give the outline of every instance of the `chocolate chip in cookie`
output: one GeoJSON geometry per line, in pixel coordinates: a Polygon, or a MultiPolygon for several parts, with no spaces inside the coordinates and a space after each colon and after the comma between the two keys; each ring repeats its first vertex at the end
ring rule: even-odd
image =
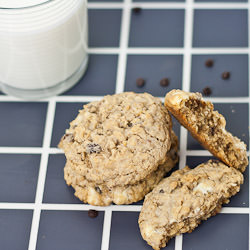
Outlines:
{"type": "Polygon", "coordinates": [[[63,136],[63,140],[67,141],[68,142],[74,142],[74,139],[73,134],[66,134],[63,136]]]}
{"type": "Polygon", "coordinates": [[[127,124],[128,127],[132,127],[134,125],[129,121],[127,124]]]}
{"type": "Polygon", "coordinates": [[[101,146],[98,144],[94,143],[90,143],[88,144],[87,144],[86,148],[86,152],[90,154],[95,153],[100,153],[102,150],[101,146]]]}

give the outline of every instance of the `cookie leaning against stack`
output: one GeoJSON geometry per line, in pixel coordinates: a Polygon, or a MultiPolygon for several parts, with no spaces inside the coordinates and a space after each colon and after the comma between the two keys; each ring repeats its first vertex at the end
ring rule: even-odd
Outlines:
{"type": "Polygon", "coordinates": [[[216,111],[214,111],[213,103],[203,100],[201,93],[191,93],[180,90],[172,90],[165,96],[165,105],[180,123],[189,130],[193,137],[197,139],[200,143],[214,155],[227,165],[235,168],[243,172],[244,172],[248,164],[248,160],[246,152],[246,145],[238,138],[233,135],[225,129],[226,121],[224,117],[216,111]]]}
{"type": "Polygon", "coordinates": [[[236,194],[240,190],[240,186],[243,182],[243,175],[237,170],[217,161],[210,160],[206,163],[202,164],[191,170],[187,167],[181,170],[176,171],[169,177],[161,181],[153,191],[146,196],[139,218],[139,224],[142,236],[155,250],[165,247],[167,242],[173,237],[182,233],[190,232],[200,224],[201,220],[205,220],[219,212],[221,208],[222,204],[228,203],[231,196],[236,194]]]}
{"type": "Polygon", "coordinates": [[[59,147],[64,150],[67,160],[65,168],[65,179],[68,185],[72,185],[76,190],[75,195],[84,202],[94,205],[108,205],[113,202],[117,204],[126,204],[138,201],[144,197],[163,177],[175,164],[178,160],[177,151],[177,138],[172,131],[172,123],[168,112],[159,99],[154,97],[149,94],[137,94],[130,92],[110,96],[106,96],[100,101],[87,104],[79,113],[75,120],[70,123],[70,127],[60,141],[59,147]]]}

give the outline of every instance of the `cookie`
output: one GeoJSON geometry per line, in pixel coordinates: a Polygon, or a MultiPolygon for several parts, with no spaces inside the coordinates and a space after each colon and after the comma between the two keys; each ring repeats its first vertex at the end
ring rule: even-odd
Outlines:
{"type": "Polygon", "coordinates": [[[214,155],[226,164],[239,170],[244,172],[248,164],[248,160],[246,152],[246,145],[238,138],[233,135],[225,129],[226,122],[224,117],[216,111],[214,111],[214,107],[212,103],[208,101],[204,101],[200,93],[190,93],[179,90],[173,90],[166,94],[165,101],[165,105],[181,124],[189,130],[193,137],[197,139],[200,143],[214,155]]]}
{"type": "Polygon", "coordinates": [[[234,168],[229,167],[218,161],[211,160],[206,163],[200,165],[194,169],[185,168],[174,172],[170,177],[164,179],[146,196],[139,218],[139,226],[143,239],[156,250],[166,246],[167,242],[173,237],[182,233],[190,232],[199,225],[200,222],[218,213],[223,203],[228,203],[231,196],[236,194],[240,190],[240,186],[243,182],[243,176],[239,171],[234,168]]]}
{"type": "Polygon", "coordinates": [[[166,160],[166,155],[171,145],[170,134],[172,124],[170,115],[160,100],[146,93],[142,94],[137,94],[129,92],[119,94],[106,96],[100,101],[87,104],[79,113],[75,120],[70,123],[70,128],[66,130],[66,134],[62,138],[58,146],[64,150],[67,160],[71,162],[77,166],[77,172],[88,180],[97,184],[105,183],[110,186],[135,184],[157,169],[159,165],[163,164],[166,160]]]}
{"type": "Polygon", "coordinates": [[[112,202],[116,204],[128,204],[139,201],[159,183],[167,172],[169,172],[176,164],[178,160],[178,139],[172,131],[172,143],[170,151],[167,154],[167,158],[166,162],[158,167],[155,171],[151,173],[144,179],[134,184],[130,184],[122,186],[121,185],[117,186],[110,187],[104,184],[97,185],[96,183],[89,181],[83,176],[78,174],[75,170],[76,168],[74,164],[68,161],[64,169],[64,177],[67,184],[72,186],[75,190],[75,196],[79,198],[82,202],[88,203],[92,205],[105,206],[110,205],[112,202]]]}

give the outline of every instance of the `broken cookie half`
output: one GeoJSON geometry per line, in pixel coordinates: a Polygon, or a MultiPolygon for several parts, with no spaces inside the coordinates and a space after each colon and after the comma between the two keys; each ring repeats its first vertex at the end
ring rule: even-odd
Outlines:
{"type": "Polygon", "coordinates": [[[190,232],[199,225],[200,222],[216,214],[220,211],[222,204],[228,203],[231,196],[236,194],[240,190],[240,186],[243,182],[243,175],[237,170],[227,166],[217,160],[212,160],[200,165],[194,169],[185,168],[174,172],[171,176],[162,180],[154,190],[146,196],[139,218],[139,226],[143,239],[156,250],[165,247],[168,241],[172,238],[182,233],[190,232]]]}
{"type": "Polygon", "coordinates": [[[165,96],[165,105],[173,115],[184,127],[188,129],[194,138],[196,139],[215,156],[229,166],[233,167],[243,172],[244,172],[248,164],[248,160],[246,152],[246,144],[233,135],[225,129],[226,122],[224,117],[216,111],[214,111],[214,107],[212,103],[203,99],[201,93],[191,93],[180,90],[172,90],[165,96]]]}

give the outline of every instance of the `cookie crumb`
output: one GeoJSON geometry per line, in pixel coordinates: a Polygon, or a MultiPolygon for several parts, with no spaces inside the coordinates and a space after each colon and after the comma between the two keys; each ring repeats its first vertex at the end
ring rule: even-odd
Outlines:
{"type": "Polygon", "coordinates": [[[132,9],[135,14],[139,14],[140,13],[142,9],[139,7],[135,7],[132,9]]]}
{"type": "Polygon", "coordinates": [[[141,78],[137,78],[136,83],[137,87],[143,87],[145,84],[145,79],[141,78]]]}
{"type": "Polygon", "coordinates": [[[169,79],[167,78],[163,78],[162,80],[161,78],[160,85],[163,87],[167,87],[169,84],[169,79]]]}
{"type": "Polygon", "coordinates": [[[91,218],[96,218],[98,215],[98,211],[94,210],[90,209],[92,210],[88,210],[88,216],[91,218]]]}
{"type": "Polygon", "coordinates": [[[205,63],[205,66],[208,67],[213,67],[214,63],[215,62],[211,59],[207,59],[205,63]]]}
{"type": "Polygon", "coordinates": [[[228,71],[222,73],[222,79],[225,80],[229,79],[230,77],[230,72],[226,72],[228,71]]]}
{"type": "Polygon", "coordinates": [[[205,87],[202,92],[203,92],[203,95],[206,96],[210,96],[212,93],[212,91],[210,87],[205,87]]]}
{"type": "Polygon", "coordinates": [[[90,154],[95,153],[100,153],[102,150],[101,146],[98,144],[94,143],[90,143],[88,144],[87,144],[86,148],[86,152],[90,154]]]}

